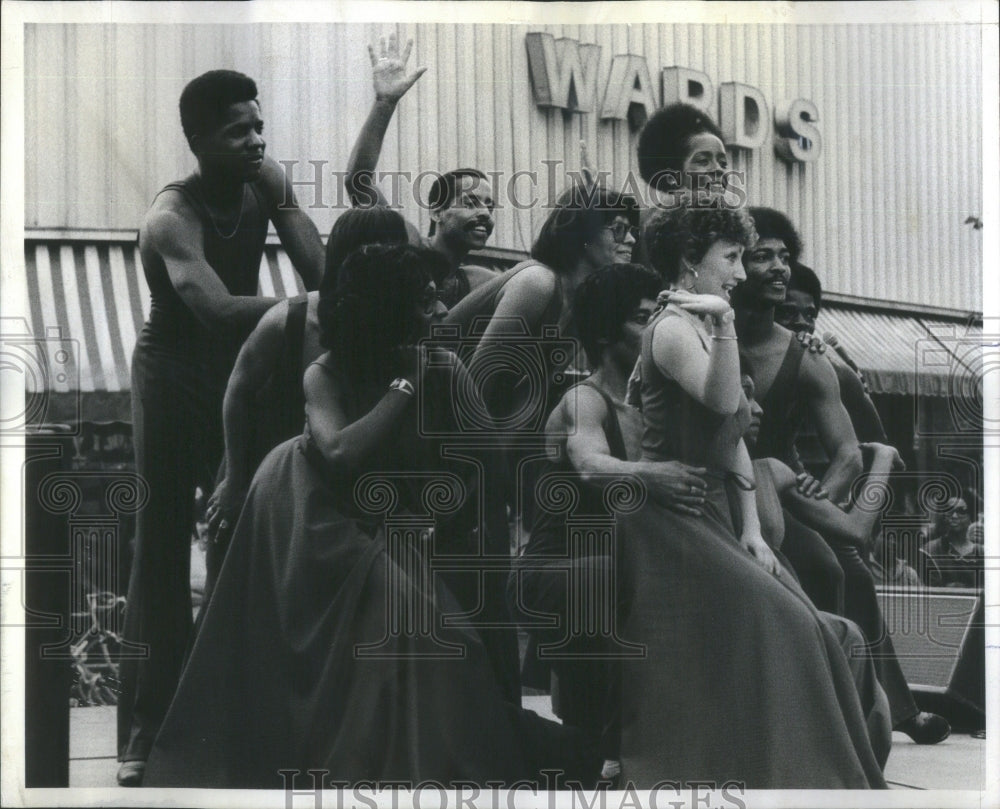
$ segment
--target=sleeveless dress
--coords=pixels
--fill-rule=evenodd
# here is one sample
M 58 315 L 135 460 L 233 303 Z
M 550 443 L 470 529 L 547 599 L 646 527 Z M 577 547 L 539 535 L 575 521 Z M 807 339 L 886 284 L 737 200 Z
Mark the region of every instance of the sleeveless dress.
M 592 770 L 596 755 L 579 732 L 539 718 L 509 700 L 479 633 L 460 617 L 464 611 L 441 576 L 432 576 L 426 562 L 431 553 L 453 560 L 477 544 L 478 492 L 465 473 L 473 465 L 441 460 L 437 445 L 418 438 L 413 407 L 393 435 L 359 475 L 347 479 L 330 471 L 306 434 L 277 446 L 265 459 L 253 480 L 216 588 L 175 697 L 147 765 L 144 786 L 284 788 L 281 771 L 324 770 L 323 781 L 436 781 L 440 783 L 537 780 L 542 766 L 562 767 L 571 778 Z M 346 408 L 354 419 L 373 405 L 356 399 Z M 326 356 L 319 361 L 327 373 L 338 374 Z
M 766 571 L 738 544 L 733 478 L 714 462 L 718 451 L 741 436 L 749 413 L 745 404 L 735 416 L 727 417 L 708 410 L 657 369 L 651 351 L 654 326 L 667 317 L 689 317 L 670 305 L 644 331 L 640 360 L 644 428 L 643 455 L 646 460 L 677 460 L 709 469 L 706 499 L 700 518 L 677 514 L 651 501 L 618 518 L 629 609 L 623 636 L 646 647 L 646 659 L 622 662 L 622 776 L 642 789 L 664 780 L 724 782 L 733 779 L 752 789 L 886 787 L 871 745 L 857 690 L 840 645 L 790 576 L 776 577 Z
M 190 539 L 194 526 L 194 496 L 196 485 L 210 492 L 223 452 L 222 400 L 235 358 L 250 329 L 210 328 L 200 322 L 175 290 L 161 256 L 142 249 L 143 270 L 151 293 L 151 313 L 141 332 L 131 360 L 132 411 L 137 473 L 148 482 L 149 499 L 137 516 L 135 548 L 127 594 L 124 637 L 134 654 L 123 658 L 121 668 L 122 690 L 118 703 L 118 756 L 122 761 L 145 759 L 172 697 L 192 630 L 190 586 Z M 198 176 L 194 175 L 161 190 L 179 193 L 201 222 L 203 246 L 207 262 L 231 295 L 255 296 L 268 225 L 274 206 L 259 181 L 245 184 L 240 221 L 231 235 L 221 235 L 203 200 Z M 148 644 L 148 655 L 134 652 L 135 644 Z

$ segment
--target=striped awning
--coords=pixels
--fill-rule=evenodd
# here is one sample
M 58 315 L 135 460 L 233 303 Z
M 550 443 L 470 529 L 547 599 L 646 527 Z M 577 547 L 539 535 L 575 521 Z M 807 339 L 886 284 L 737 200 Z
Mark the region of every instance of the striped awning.
M 894 314 L 825 306 L 817 318 L 816 334 L 834 333 L 851 358 L 863 371 L 873 393 L 885 393 L 930 396 L 962 396 L 967 402 L 969 395 L 981 397 L 983 334 L 981 326 L 920 316 Z
M 129 402 L 131 356 L 136 340 L 149 313 L 150 295 L 142 270 L 136 242 L 120 242 L 30 238 L 24 241 L 28 299 L 29 334 L 44 338 L 49 350 L 43 351 L 38 363 L 47 370 L 25 376 L 28 394 L 47 394 L 55 406 L 44 416 L 48 421 L 71 420 L 83 404 L 82 420 L 90 421 L 130 420 Z M 261 262 L 258 293 L 268 297 L 290 297 L 305 291 L 286 253 L 276 245 L 268 245 Z M 56 356 L 54 346 L 62 340 L 65 353 Z

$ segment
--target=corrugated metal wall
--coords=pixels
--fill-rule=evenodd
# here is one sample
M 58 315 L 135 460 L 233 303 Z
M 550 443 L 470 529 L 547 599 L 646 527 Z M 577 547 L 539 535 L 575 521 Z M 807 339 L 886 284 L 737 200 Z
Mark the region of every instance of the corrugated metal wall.
M 981 45 L 978 25 L 736 25 L 530 26 L 476 25 L 277 24 L 227 26 L 133 25 L 29 25 L 26 29 L 26 227 L 34 228 L 135 229 L 156 189 L 194 167 L 180 131 L 176 102 L 186 81 L 209 68 L 233 67 L 258 79 L 272 157 L 298 161 L 296 180 L 312 179 L 310 160 L 327 160 L 320 206 L 308 210 L 324 233 L 334 221 L 340 189 L 331 172 L 342 170 L 372 99 L 366 43 L 393 32 L 416 40 L 411 64 L 430 68 L 403 102 L 387 136 L 380 169 L 417 172 L 471 165 L 512 177 L 516 171 L 538 171 L 540 199 L 549 198 L 547 160 L 561 161 L 558 171 L 579 169 L 579 139 L 589 142 L 593 162 L 621 185 L 634 164 L 635 135 L 625 122 L 601 122 L 596 113 L 572 116 L 535 107 L 529 83 L 525 33 L 538 30 L 602 46 L 597 85 L 600 98 L 613 54 L 645 55 L 659 97 L 659 68 L 676 65 L 702 70 L 715 82 L 738 81 L 758 87 L 771 105 L 798 96 L 818 105 L 824 152 L 816 163 L 788 166 L 767 147 L 734 157 L 733 168 L 747 171 L 750 201 L 788 211 L 807 242 L 805 260 L 818 270 L 830 290 L 873 298 L 981 310 L 981 234 L 962 221 L 981 212 Z M 527 250 L 545 212 L 506 207 L 498 213 L 495 246 Z M 404 193 L 404 212 L 427 227 L 427 215 Z M 313 189 L 301 187 L 300 202 L 314 203 Z M 523 202 L 529 183 L 522 177 L 515 186 Z

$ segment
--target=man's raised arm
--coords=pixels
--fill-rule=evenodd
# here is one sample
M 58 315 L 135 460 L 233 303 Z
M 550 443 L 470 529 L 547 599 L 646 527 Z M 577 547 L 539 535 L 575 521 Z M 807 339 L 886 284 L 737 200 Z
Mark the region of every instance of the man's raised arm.
M 385 205 L 386 201 L 374 182 L 374 172 L 380 155 L 385 134 L 398 102 L 427 69 L 418 68 L 408 75 L 405 68 L 413 46 L 411 39 L 400 56 L 395 35 L 391 35 L 387 43 L 385 38 L 380 39 L 380 52 L 377 57 L 372 46 L 368 45 L 375 95 L 374 104 L 360 132 L 349 159 L 346 180 L 346 188 L 353 205 L 360 207 Z

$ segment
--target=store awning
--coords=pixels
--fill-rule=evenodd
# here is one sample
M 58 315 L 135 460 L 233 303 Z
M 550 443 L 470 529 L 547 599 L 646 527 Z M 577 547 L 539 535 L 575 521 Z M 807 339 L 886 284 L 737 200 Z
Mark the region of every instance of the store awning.
M 981 395 L 982 357 L 982 328 L 978 325 L 914 315 L 885 313 L 825 306 L 817 319 L 816 335 L 832 333 L 863 372 L 873 393 L 883 393 L 931 396 L 962 396 L 967 402 L 971 396 Z
M 29 308 L 28 335 L 44 339 L 44 349 L 40 349 L 35 372 L 24 375 L 28 394 L 36 396 L 45 392 L 51 405 L 42 417 L 47 421 L 73 420 L 76 411 L 84 421 L 129 420 L 130 362 L 134 345 L 149 312 L 150 296 L 135 243 L 26 239 L 25 254 Z M 268 245 L 261 263 L 258 292 L 264 296 L 289 297 L 305 291 L 286 254 L 277 245 Z M 61 340 L 66 353 L 58 352 Z

